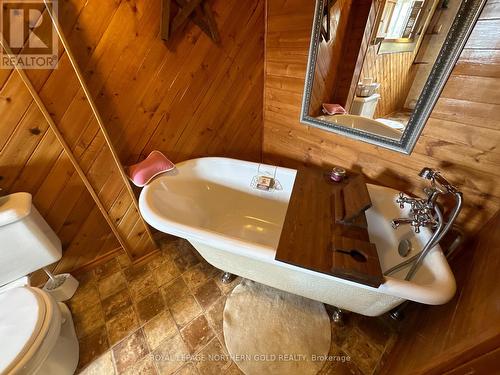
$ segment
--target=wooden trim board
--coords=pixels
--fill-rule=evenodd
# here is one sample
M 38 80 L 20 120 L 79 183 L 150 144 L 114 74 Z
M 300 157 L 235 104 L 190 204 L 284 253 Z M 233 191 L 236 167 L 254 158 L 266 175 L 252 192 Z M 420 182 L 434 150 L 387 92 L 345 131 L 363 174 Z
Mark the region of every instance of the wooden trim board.
M 71 50 L 64 34 L 62 31 L 57 19 L 53 14 L 46 0 L 44 0 L 46 8 L 62 44 L 64 48 L 82 89 L 95 117 L 116 165 L 117 166 L 121 177 L 132 199 L 134 205 L 138 212 L 139 212 L 138 202 L 131 187 L 126 174 L 110 138 L 98 109 L 85 81 L 79 67 Z M 143 218 L 141 214 L 139 216 L 151 241 L 154 243 L 154 240 L 148 225 Z

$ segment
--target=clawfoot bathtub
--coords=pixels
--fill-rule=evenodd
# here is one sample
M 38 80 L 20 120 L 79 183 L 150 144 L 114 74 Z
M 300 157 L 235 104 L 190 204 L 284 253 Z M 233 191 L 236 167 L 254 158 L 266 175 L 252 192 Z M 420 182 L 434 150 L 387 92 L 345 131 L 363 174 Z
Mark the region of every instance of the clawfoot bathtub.
M 177 164 L 176 170 L 161 175 L 144 188 L 139 199 L 140 210 L 146 221 L 160 231 L 187 239 L 208 262 L 219 269 L 283 290 L 368 316 L 377 316 L 388 311 L 407 300 L 428 304 L 444 304 L 455 294 L 455 280 L 441 249 L 437 246 L 427 257 L 413 280 L 405 282 L 406 269 L 385 278 L 385 282 L 377 288 L 370 287 L 274 260 L 296 173 L 296 170 L 231 159 L 210 157 L 190 160 Z M 375 185 L 368 185 L 373 205 L 367 212 L 370 240 L 376 244 L 383 272 L 403 261 L 397 250 L 400 240 L 409 239 L 412 243 L 411 256 L 417 253 L 432 234 L 425 227 L 417 236 L 409 226 L 393 230 L 389 223 L 392 218 L 407 216 L 406 209 L 401 210 L 395 203 L 398 191 Z M 263 191 L 254 187 L 258 172 L 274 176 L 278 182 L 279 190 Z

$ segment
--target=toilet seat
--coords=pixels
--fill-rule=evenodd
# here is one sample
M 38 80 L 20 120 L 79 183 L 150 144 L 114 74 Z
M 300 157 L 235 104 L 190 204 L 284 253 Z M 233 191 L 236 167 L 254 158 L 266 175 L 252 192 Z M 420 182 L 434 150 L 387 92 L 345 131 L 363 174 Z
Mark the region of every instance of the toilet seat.
M 56 302 L 45 292 L 37 288 L 23 286 L 12 288 L 0 293 L 0 341 L 0 374 L 32 373 L 41 365 L 54 346 L 58 338 L 61 325 L 61 314 Z

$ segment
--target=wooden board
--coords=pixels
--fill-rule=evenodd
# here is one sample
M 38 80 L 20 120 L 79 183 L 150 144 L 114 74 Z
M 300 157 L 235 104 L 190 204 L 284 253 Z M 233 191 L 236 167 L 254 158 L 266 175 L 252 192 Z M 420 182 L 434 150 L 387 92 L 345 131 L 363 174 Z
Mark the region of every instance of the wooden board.
M 349 221 L 340 221 L 340 223 L 344 224 L 347 226 L 353 226 L 363 228 L 367 228 L 367 221 L 365 212 L 360 213 L 360 214 L 353 218 Z
M 376 247 L 371 243 L 353 238 L 334 236 L 333 240 L 332 257 L 332 264 L 331 273 L 336 276 L 356 282 L 376 287 L 383 283 L 384 279 L 381 269 Z
M 335 222 L 339 224 L 346 224 L 352 226 L 363 228 L 367 228 L 368 224 L 366 220 L 366 215 L 364 211 L 359 213 L 353 217 L 350 218 L 350 220 L 346 220 L 345 200 L 344 195 L 344 189 L 337 189 L 333 195 L 333 205 L 332 209 L 334 213 L 335 218 Z M 367 205 L 361 206 L 363 207 L 369 208 Z
M 343 187 L 335 190 L 334 195 L 332 211 L 334 214 L 335 222 L 339 224 L 352 225 L 363 228 L 367 227 L 365 211 L 371 207 L 371 200 L 364 179 L 362 175 L 357 175 L 352 178 L 348 178 L 343 185 Z
M 324 169 L 312 166 L 302 166 L 298 168 L 292 192 L 275 259 L 293 265 L 372 286 L 377 288 L 384 280 L 381 272 L 376 249 L 369 241 L 367 228 L 353 227 L 335 222 L 335 197 L 341 189 L 346 186 L 347 182 L 338 183 L 332 182 L 326 174 Z M 365 261 L 357 262 L 349 255 L 340 251 L 353 248 L 365 254 Z
M 343 204 L 344 210 L 344 215 L 341 221 L 344 223 L 350 223 L 356 221 L 358 217 L 362 216 L 366 210 L 372 206 L 370 196 L 367 189 L 365 180 L 362 175 L 357 175 L 347 179 L 346 184 L 342 189 L 342 193 L 344 200 Z

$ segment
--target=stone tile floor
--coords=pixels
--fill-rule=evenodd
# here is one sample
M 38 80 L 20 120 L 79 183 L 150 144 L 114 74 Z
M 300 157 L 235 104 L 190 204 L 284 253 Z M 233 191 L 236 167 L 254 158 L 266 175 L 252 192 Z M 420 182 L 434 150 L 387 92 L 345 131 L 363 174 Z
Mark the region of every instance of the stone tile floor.
M 242 374 L 234 362 L 228 360 L 222 330 L 222 315 L 226 297 L 241 280 L 237 278 L 230 284 L 223 284 L 220 280 L 221 272 L 204 261 L 186 240 L 177 239 L 162 242 L 161 253 L 138 265 L 131 265 L 125 253 L 85 273 L 76 276 L 80 281 L 80 287 L 68 304 L 72 312 L 80 345 L 80 361 L 77 372 L 84 374 Z M 350 360 L 327 362 L 320 374 L 374 374 L 395 338 L 395 329 L 386 318 L 368 318 L 355 314 L 349 314 L 346 324 L 340 327 L 332 323 L 332 338 L 331 355 L 348 356 Z M 221 361 L 207 360 L 209 355 L 218 355 Z M 177 362 L 164 359 L 178 358 Z

